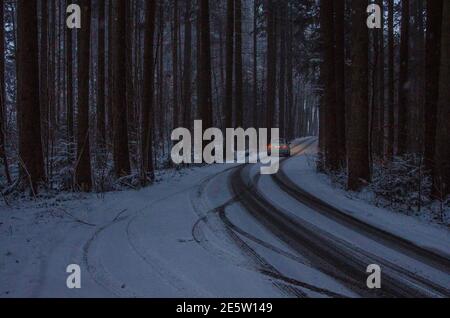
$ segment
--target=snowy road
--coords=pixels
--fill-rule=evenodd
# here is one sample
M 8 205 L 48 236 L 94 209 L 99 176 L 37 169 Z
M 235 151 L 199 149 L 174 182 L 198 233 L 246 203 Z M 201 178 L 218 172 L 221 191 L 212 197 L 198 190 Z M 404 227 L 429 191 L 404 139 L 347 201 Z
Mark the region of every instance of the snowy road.
M 284 170 L 270 178 L 253 173 L 249 166 L 240 169 L 232 179 L 235 193 L 240 193 L 240 197 L 247 210 L 302 255 L 307 255 L 314 265 L 356 291 L 360 296 L 375 297 L 448 297 L 450 293 L 450 263 L 448 258 L 432 251 L 420 247 L 408 241 L 365 223 L 336 209 L 303 190 L 292 181 Z M 365 269 L 371 264 L 380 265 L 383 271 L 383 288 L 379 290 L 367 290 Z
M 411 229 L 400 231 L 379 217 L 373 218 L 370 207 L 336 199 L 331 205 L 317 193 L 311 194 L 301 180 L 324 193 L 330 189 L 311 179 L 308 154 L 315 151 L 316 139 L 306 138 L 299 141 L 293 151 L 298 155 L 284 161 L 280 173 L 275 176 L 260 176 L 258 165 L 221 165 L 190 169 L 186 172 L 168 177 L 166 181 L 143 190 L 108 194 L 103 198 L 83 199 L 69 210 L 52 217 L 35 208 L 21 209 L 23 215 L 5 213 L 0 220 L 0 239 L 5 243 L 1 248 L 2 258 L 0 262 L 0 297 L 16 296 L 55 297 L 416 297 L 450 297 L 450 270 L 448 252 L 450 236 L 446 228 L 433 228 L 406 218 L 400 221 Z M 370 263 L 382 266 L 382 290 L 369 290 L 366 285 L 366 268 Z M 79 264 L 82 270 L 82 289 L 71 290 L 66 287 L 66 265 Z M 46 221 L 36 223 L 36 214 Z M 24 240 L 33 242 L 31 247 L 24 245 Z

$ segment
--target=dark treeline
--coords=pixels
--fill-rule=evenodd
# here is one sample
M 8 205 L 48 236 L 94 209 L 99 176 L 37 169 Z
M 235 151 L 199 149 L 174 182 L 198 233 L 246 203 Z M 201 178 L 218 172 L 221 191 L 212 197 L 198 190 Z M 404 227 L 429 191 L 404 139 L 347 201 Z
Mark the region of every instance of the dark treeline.
M 444 200 L 450 193 L 450 125 L 449 80 L 450 2 L 439 0 L 368 1 L 320 0 L 322 57 L 321 80 L 324 89 L 320 109 L 321 132 L 320 145 L 321 153 L 319 169 L 334 172 L 346 169 L 348 173 L 347 185 L 350 190 L 359 190 L 364 186 L 371 183 L 375 167 L 389 165 L 396 160 L 415 163 L 408 170 L 414 170 L 418 164 L 417 179 L 430 177 L 430 195 Z M 370 3 L 379 5 L 382 11 L 380 22 L 381 28 L 370 29 L 365 27 L 368 15 L 367 7 Z M 405 192 L 412 190 L 405 185 Z M 412 157 L 416 159 L 408 161 Z
M 31 189 L 35 195 L 41 186 L 51 190 L 104 191 L 118 185 L 135 187 L 151 183 L 155 177 L 155 170 L 170 166 L 171 130 L 180 126 L 192 128 L 194 120 L 203 119 L 203 127 L 280 127 L 282 136 L 290 138 L 318 134 L 319 100 L 318 78 L 320 62 L 318 6 L 314 0 L 290 1 L 254 0 L 1 0 L 1 40 L 0 55 L 1 80 L 0 154 L 2 166 L 1 188 L 4 194 Z M 81 29 L 66 28 L 67 9 L 72 3 L 81 7 Z
M 0 0 L 1 14 L 0 68 L 1 74 L 0 158 L 3 168 L 2 188 L 5 194 L 14 190 L 31 189 L 36 193 L 39 185 L 58 190 L 104 191 L 119 185 L 137 186 L 152 183 L 156 170 L 170 165 L 171 129 L 181 126 L 192 128 L 194 119 L 202 119 L 204 127 L 279 127 L 282 136 L 289 139 L 309 135 L 320 135 L 319 169 L 326 171 L 346 171 L 348 189 L 358 190 L 372 181 L 376 167 L 412 157 L 420 165 L 419 174 L 431 178 L 430 195 L 444 199 L 450 192 L 450 164 L 449 43 L 450 2 L 440 0 L 367 1 L 335 0 L 79 0 L 82 16 L 82 28 L 74 31 L 66 27 L 68 0 Z M 367 29 L 368 4 L 377 4 L 381 9 L 381 28 Z

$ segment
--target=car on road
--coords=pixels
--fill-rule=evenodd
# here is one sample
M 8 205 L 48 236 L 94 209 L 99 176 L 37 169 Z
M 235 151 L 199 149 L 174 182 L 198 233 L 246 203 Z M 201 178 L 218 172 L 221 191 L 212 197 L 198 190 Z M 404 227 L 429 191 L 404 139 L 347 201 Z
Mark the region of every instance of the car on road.
M 277 140 L 268 145 L 268 154 L 271 155 L 273 149 L 274 149 L 278 150 L 280 158 L 281 157 L 290 157 L 291 155 L 291 145 L 286 139 L 282 138 L 281 138 Z

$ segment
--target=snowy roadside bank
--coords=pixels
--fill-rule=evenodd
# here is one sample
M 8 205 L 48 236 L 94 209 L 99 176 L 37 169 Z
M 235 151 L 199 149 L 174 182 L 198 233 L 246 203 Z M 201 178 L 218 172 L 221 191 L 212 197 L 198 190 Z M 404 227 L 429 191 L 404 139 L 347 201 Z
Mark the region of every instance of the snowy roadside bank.
M 342 189 L 332 184 L 329 178 L 325 175 L 317 174 L 313 155 L 316 153 L 316 147 L 311 147 L 307 151 L 311 156 L 307 156 L 295 157 L 285 163 L 283 170 L 291 181 L 307 192 L 312 194 L 327 203 L 332 205 L 346 213 L 363 221 L 393 234 L 406 239 L 417 245 L 437 252 L 450 258 L 450 230 L 444 226 L 425 221 L 415 217 L 393 212 L 389 210 L 377 207 L 360 198 L 350 197 L 348 193 Z
M 135 191 L 133 190 L 107 193 L 103 195 L 93 194 L 60 194 L 53 198 L 24 201 L 17 200 L 6 206 L 4 202 L 0 202 L 0 280 L 0 297 L 15 297 L 54 296 L 61 297 L 92 296 L 96 297 L 115 296 L 105 292 L 86 275 L 83 284 L 84 288 L 79 291 L 69 291 L 66 287 L 66 265 L 73 263 L 83 263 L 83 247 L 95 234 L 99 229 L 113 222 L 120 215 L 132 215 L 143 209 L 151 208 L 154 201 L 173 196 L 180 192 L 187 191 L 204 178 L 227 167 L 224 166 L 212 166 L 204 168 L 191 168 L 181 171 L 167 170 L 160 177 L 161 181 L 150 187 Z

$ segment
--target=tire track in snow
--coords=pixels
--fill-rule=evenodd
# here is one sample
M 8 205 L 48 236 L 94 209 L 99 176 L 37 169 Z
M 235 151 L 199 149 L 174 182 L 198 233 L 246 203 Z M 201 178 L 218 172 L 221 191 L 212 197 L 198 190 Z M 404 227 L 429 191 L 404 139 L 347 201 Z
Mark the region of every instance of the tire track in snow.
M 206 240 L 206 236 L 201 227 L 205 225 L 211 227 L 211 219 L 218 217 L 222 222 L 228 234 L 239 248 L 257 264 L 259 272 L 273 279 L 283 282 L 281 286 L 277 281 L 273 283 L 284 291 L 288 288 L 288 292 L 293 294 L 298 297 L 307 297 L 305 293 L 297 288 L 291 289 L 293 287 L 298 287 L 331 297 L 345 297 L 345 296 L 284 276 L 270 264 L 260 255 L 239 237 L 240 235 L 253 242 L 282 256 L 290 259 L 302 264 L 307 265 L 298 256 L 293 255 L 257 238 L 251 234 L 241 229 L 231 222 L 226 215 L 226 208 L 238 202 L 238 195 L 236 195 L 222 205 L 213 209 L 208 208 L 206 203 L 204 203 L 202 198 L 206 188 L 213 179 L 223 173 L 228 172 L 228 170 L 213 176 L 209 178 L 199 185 L 197 190 L 192 194 L 192 205 L 200 217 L 192 229 L 192 234 L 195 241 L 209 251 L 215 253 L 217 257 L 230 261 L 230 256 L 223 251 L 219 251 Z M 301 144 L 296 146 L 296 148 L 303 145 L 297 152 L 302 152 L 315 142 L 315 138 L 308 138 Z M 212 226 L 211 231 L 216 234 L 220 229 Z M 247 165 L 241 165 L 231 170 L 239 170 Z

